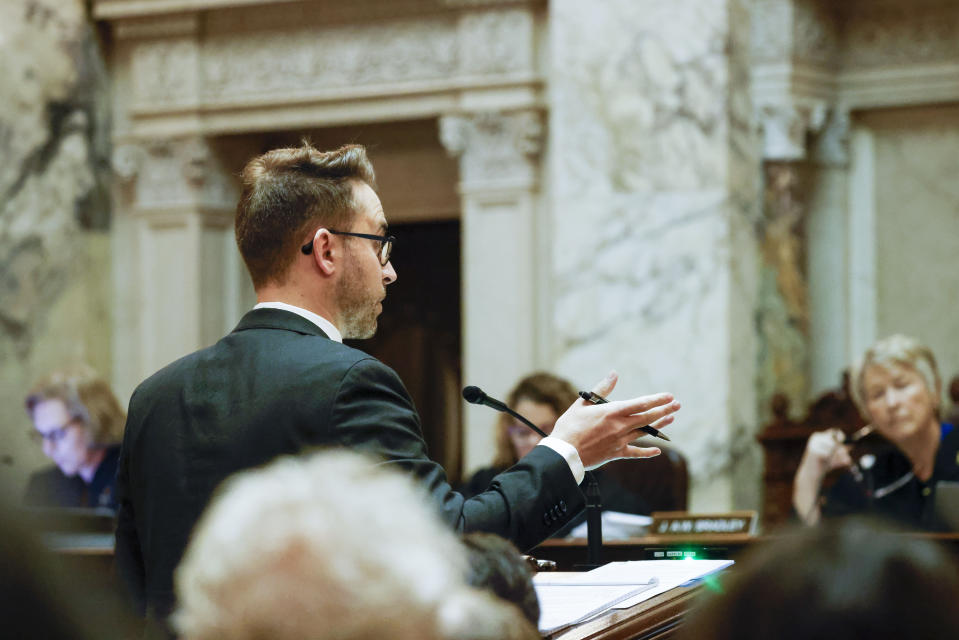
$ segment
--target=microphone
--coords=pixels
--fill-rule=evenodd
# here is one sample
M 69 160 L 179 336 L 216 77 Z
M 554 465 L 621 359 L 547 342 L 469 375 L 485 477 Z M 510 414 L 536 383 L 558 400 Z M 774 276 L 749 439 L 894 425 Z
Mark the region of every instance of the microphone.
M 464 387 L 462 394 L 463 398 L 468 402 L 472 404 L 478 404 L 487 406 L 497 411 L 503 412 L 508 414 L 519 420 L 538 434 L 544 438 L 548 435 L 527 419 L 509 408 L 505 403 L 490 397 L 478 387 L 473 385 Z
M 586 497 L 587 527 L 587 564 L 577 566 L 584 569 L 592 569 L 601 566 L 600 560 L 602 545 L 601 497 L 597 479 L 591 471 L 585 471 L 585 478 L 587 482 Z M 463 388 L 462 393 L 463 398 L 469 403 L 484 405 L 501 412 L 507 413 L 520 421 L 538 434 L 545 438 L 547 434 L 522 415 L 509 408 L 505 403 L 490 397 L 478 387 L 470 385 Z

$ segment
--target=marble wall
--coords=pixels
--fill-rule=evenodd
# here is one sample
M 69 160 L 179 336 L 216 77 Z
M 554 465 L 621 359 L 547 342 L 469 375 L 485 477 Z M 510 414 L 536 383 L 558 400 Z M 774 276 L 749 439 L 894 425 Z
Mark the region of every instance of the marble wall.
M 953 306 L 959 295 L 959 188 L 955 178 L 959 172 L 959 106 L 873 111 L 859 121 L 873 133 L 875 153 L 876 250 L 876 316 L 878 337 L 898 332 L 914 335 L 932 348 L 940 366 L 940 372 L 946 380 L 959 373 L 959 318 Z
M 21 398 L 32 379 L 65 360 L 85 359 L 114 379 L 125 397 L 138 380 L 171 358 L 215 339 L 246 304 L 229 230 L 235 158 L 253 153 L 226 144 L 240 132 L 251 145 L 275 132 L 376 122 L 387 128 L 412 119 L 438 125 L 445 170 L 416 178 L 443 181 L 447 199 L 431 204 L 427 216 L 463 219 L 464 377 L 497 394 L 531 367 L 551 368 L 586 387 L 615 367 L 623 379 L 615 397 L 669 389 L 685 404 L 673 432 L 675 445 L 690 458 L 694 510 L 758 507 L 761 463 L 754 437 L 771 391 L 785 390 L 797 406 L 835 380 L 849 356 L 869 333 L 911 329 L 934 344 L 947 373 L 959 368 L 948 302 L 958 283 L 946 266 L 955 254 L 956 194 L 946 184 L 955 172 L 949 149 L 958 128 L 955 109 L 863 113 L 888 106 L 959 102 L 953 70 L 957 8 L 940 0 L 851 0 L 840 7 L 824 0 L 607 0 L 602 3 L 476 0 L 267 3 L 228 0 L 172 11 L 172 4 L 107 0 L 17 0 L 0 3 L 0 48 L 5 64 L 0 120 L 2 215 L 0 219 L 0 411 L 7 431 L 0 467 L 18 482 L 43 459 L 26 438 Z M 115 180 L 107 198 L 104 76 L 84 7 L 91 4 L 110 40 Z M 465 417 L 464 454 L 468 467 L 486 463 L 492 452 L 487 412 Z M 411 163 L 401 159 L 381 167 L 396 184 L 410 184 Z M 185 299 L 185 312 L 168 322 L 162 292 Z M 870 261 L 873 290 L 861 283 L 865 255 Z M 499 354 L 486 347 L 499 334 L 509 337 Z M 834 150 L 828 167 L 810 144 Z M 487 250 L 508 245 L 512 261 Z M 911 309 L 930 304 L 921 322 Z M 863 198 L 877 209 L 863 218 Z M 759 158 L 760 123 L 767 138 Z M 834 119 L 840 133 L 825 136 Z
M 669 428 L 677 447 L 689 458 L 692 475 L 691 508 L 705 510 L 757 506 L 759 462 L 754 438 L 756 342 L 753 317 L 757 296 L 755 223 L 758 196 L 756 144 L 750 133 L 745 51 L 748 18 L 740 2 L 672 2 L 621 0 L 600 5 L 561 0 L 551 4 L 550 87 L 550 206 L 553 241 L 554 341 L 555 369 L 585 387 L 614 367 L 622 376 L 615 397 L 669 390 L 685 404 L 675 425 Z
M 110 242 L 108 233 L 110 206 L 106 188 L 108 147 L 107 116 L 101 98 L 105 95 L 106 75 L 83 0 L 21 0 L 0 3 L 0 53 L 5 71 L 0 76 L 0 182 L 0 414 L 0 486 L 17 497 L 30 470 L 47 463 L 38 446 L 28 438 L 30 423 L 23 409 L 23 399 L 34 379 L 61 365 L 84 361 L 111 378 Z

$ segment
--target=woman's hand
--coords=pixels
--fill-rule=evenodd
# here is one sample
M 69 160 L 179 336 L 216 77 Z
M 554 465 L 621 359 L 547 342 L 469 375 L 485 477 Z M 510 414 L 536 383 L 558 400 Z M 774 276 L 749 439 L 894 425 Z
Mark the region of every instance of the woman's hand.
M 838 428 L 812 434 L 807 442 L 805 450 L 794 480 L 793 493 L 793 504 L 797 513 L 806 524 L 816 524 L 820 518 L 819 495 L 823 478 L 834 469 L 851 467 L 853 463 L 848 446 L 844 444 L 845 434 Z

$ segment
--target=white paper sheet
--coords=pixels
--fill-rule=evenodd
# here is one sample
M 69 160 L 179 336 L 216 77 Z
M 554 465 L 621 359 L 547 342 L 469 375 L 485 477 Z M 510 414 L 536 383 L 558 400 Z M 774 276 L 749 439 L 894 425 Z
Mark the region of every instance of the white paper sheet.
M 628 608 L 683 584 L 709 575 L 733 564 L 732 560 L 694 560 L 690 559 L 617 562 L 608 564 L 588 572 L 551 574 L 547 572 L 538 574 L 533 578 L 542 611 L 538 628 L 542 634 L 549 634 L 568 626 L 582 622 L 613 608 Z
M 608 540 L 624 539 L 646 535 L 653 518 L 649 516 L 611 511 L 603 511 L 601 515 L 603 539 Z M 566 537 L 570 538 L 586 538 L 588 534 L 588 524 L 584 521 L 572 529 Z
M 604 583 L 599 584 L 587 583 L 548 584 L 534 583 L 541 609 L 539 624 L 540 633 L 546 634 L 588 619 L 605 611 L 619 602 L 634 597 L 644 591 L 652 588 L 657 584 L 653 581 L 645 584 L 623 583 L 614 584 Z
M 651 589 L 617 603 L 613 608 L 628 608 L 688 582 L 706 577 L 732 565 L 734 560 L 704 560 L 684 559 L 682 560 L 658 560 L 617 562 L 609 563 L 590 572 L 585 572 L 596 578 L 612 581 L 632 579 L 645 580 L 652 576 L 657 577 L 658 583 Z

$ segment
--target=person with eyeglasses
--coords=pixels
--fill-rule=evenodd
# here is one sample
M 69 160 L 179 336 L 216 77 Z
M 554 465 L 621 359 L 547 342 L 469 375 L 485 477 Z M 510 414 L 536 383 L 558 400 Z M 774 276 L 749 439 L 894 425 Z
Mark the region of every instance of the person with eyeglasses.
M 195 524 L 217 485 L 232 473 L 265 464 L 279 455 L 294 454 L 318 447 L 345 447 L 371 455 L 417 479 L 443 520 L 455 530 L 497 533 L 527 550 L 559 529 L 585 505 L 579 486 L 585 468 L 617 457 L 649 457 L 660 450 L 629 445 L 640 425 L 668 425 L 679 406 L 666 392 L 595 406 L 577 400 L 557 422 L 552 435 L 496 480 L 496 486 L 469 500 L 452 489 L 444 469 L 429 457 L 416 409 L 398 374 L 378 360 L 341 342 L 373 336 L 388 288 L 398 277 L 390 259 L 394 242 L 376 186 L 373 168 L 362 146 L 352 144 L 326 153 L 306 144 L 299 147 L 275 149 L 251 160 L 241 174 L 242 190 L 235 218 L 235 238 L 256 290 L 257 303 L 230 333 L 215 344 L 172 363 L 140 384 L 131 399 L 118 476 L 120 498 L 116 550 L 117 566 L 144 614 L 159 623 L 166 619 L 174 603 L 172 575 Z M 612 374 L 593 389 L 601 394 L 611 391 L 616 381 Z M 350 492 L 348 486 L 316 486 L 316 492 Z
M 578 397 L 578 391 L 568 380 L 547 372 L 535 372 L 520 379 L 506 396 L 506 404 L 531 421 L 545 433 L 551 434 L 559 417 Z M 541 442 L 542 437 L 531 429 L 506 413 L 499 413 L 495 428 L 495 454 L 491 465 L 479 469 L 472 474 L 460 490 L 467 498 L 480 494 L 487 490 L 496 476 L 512 466 L 529 453 Z M 651 510 L 644 498 L 632 492 L 621 485 L 612 477 L 599 470 L 593 471 L 599 485 L 604 510 L 647 515 Z M 585 519 L 585 514 L 580 514 L 554 535 L 560 536 L 568 533 L 571 528 Z
M 858 409 L 870 424 L 858 431 L 863 434 L 875 429 L 885 442 L 877 451 L 853 458 L 853 443 L 860 437 L 854 433 L 851 438 L 838 428 L 817 432 L 810 436 L 794 478 L 793 505 L 795 513 L 805 524 L 816 525 L 824 519 L 865 513 L 892 521 L 912 530 L 949 531 L 959 529 L 959 507 L 951 496 L 959 483 L 959 433 L 955 425 L 941 420 L 941 381 L 936 360 L 931 349 L 914 337 L 895 333 L 878 341 L 868 348 L 853 370 L 851 392 Z M 838 477 L 831 484 L 826 482 L 829 472 L 835 472 Z
M 116 472 L 125 419 L 124 411 L 107 383 L 88 368 L 81 367 L 74 370 L 56 371 L 36 383 L 26 398 L 25 408 L 32 421 L 31 437 L 41 444 L 44 454 L 54 462 L 54 466 L 34 473 L 29 479 L 23 499 L 24 506 L 39 507 L 72 507 L 116 509 Z

